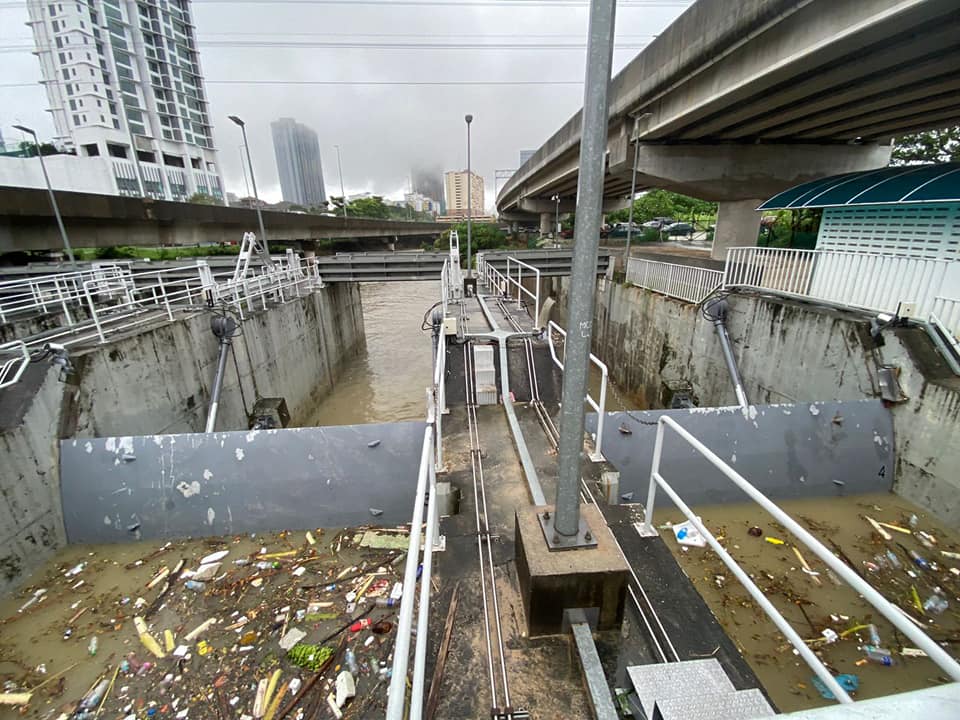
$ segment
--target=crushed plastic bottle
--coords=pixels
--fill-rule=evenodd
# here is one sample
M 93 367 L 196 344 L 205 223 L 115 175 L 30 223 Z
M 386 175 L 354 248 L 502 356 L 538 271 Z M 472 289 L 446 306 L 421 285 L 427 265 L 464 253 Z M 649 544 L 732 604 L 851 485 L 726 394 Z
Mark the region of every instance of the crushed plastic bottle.
M 923 602 L 923 607 L 926 612 L 940 615 L 948 608 L 949 604 L 947 600 L 938 594 L 934 593 Z
M 191 590 L 196 591 L 201 591 L 205 589 L 206 583 L 200 581 L 188 580 L 185 583 L 185 587 Z
M 356 675 L 358 672 L 358 666 L 356 656 L 352 648 L 348 648 L 345 653 L 345 663 L 352 674 Z
M 895 664 L 895 660 L 889 650 L 869 645 L 865 645 L 864 649 L 867 659 L 871 662 L 886 666 L 892 666 Z

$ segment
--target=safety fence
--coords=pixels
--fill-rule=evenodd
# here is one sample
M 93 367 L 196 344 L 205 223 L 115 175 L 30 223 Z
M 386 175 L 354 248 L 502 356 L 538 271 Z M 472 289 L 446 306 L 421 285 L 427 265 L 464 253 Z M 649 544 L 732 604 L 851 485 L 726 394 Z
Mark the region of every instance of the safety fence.
M 932 319 L 939 322 L 951 335 L 955 343 L 960 337 L 960 299 L 944 297 L 936 297 L 930 314 Z
M 436 474 L 443 466 L 441 421 L 445 408 L 446 343 L 445 334 L 441 331 L 436 346 L 432 387 L 427 388 L 427 423 L 425 427 L 408 543 L 390 682 L 386 710 L 386 720 L 423 717 L 432 570 L 432 555 L 438 538 L 439 518 L 436 497 Z M 441 288 L 441 296 L 445 299 L 451 288 L 444 282 Z M 410 678 L 411 643 L 414 638 L 413 669 Z M 414 613 L 416 605 L 416 626 L 414 630 Z
M 93 342 L 106 343 L 111 337 L 145 324 L 175 320 L 178 313 L 217 307 L 234 312 L 243 320 L 249 314 L 275 303 L 282 303 L 323 286 L 317 266 L 303 261 L 290 250 L 285 256 L 273 258 L 272 266 L 238 278 L 233 271 L 214 273 L 205 260 L 197 260 L 196 264 L 134 273 L 128 267 L 117 266 L 67 274 L 17 281 L 25 290 L 5 297 L 17 297 L 16 303 L 5 306 L 23 317 L 27 314 L 62 311 L 62 326 L 20 340 L 28 349 L 51 343 L 67 346 Z
M 695 304 L 700 304 L 722 284 L 724 275 L 722 271 L 699 267 L 631 257 L 628 261 L 626 279 L 628 283 L 641 287 L 678 299 Z
M 25 317 L 62 311 L 66 324 L 73 324 L 73 317 L 85 304 L 84 285 L 89 282 L 94 284 L 99 295 L 124 295 L 133 287 L 131 262 L 118 263 L 94 263 L 91 267 L 77 271 L 28 277 L 0 282 L 0 323 L 7 323 Z
M 30 361 L 30 354 L 25 344 L 19 340 L 0 344 L 0 389 L 7 387 L 16 383 L 22 375 Z
M 959 265 L 946 260 L 848 251 L 738 247 L 729 249 L 724 272 L 723 287 L 731 289 L 747 289 L 816 301 L 845 309 L 893 314 L 911 305 L 909 316 L 926 320 L 934 309 L 937 298 L 943 295 L 949 286 L 960 281 L 956 276 Z
M 890 602 L 803 527 L 672 418 L 663 414 L 658 421 L 645 515 L 640 529 L 643 535 L 655 535 L 654 514 L 657 489 L 661 488 L 759 605 L 817 676 L 840 703 L 853 703 L 852 699 L 814 651 L 792 627 L 745 571 L 706 527 L 660 472 L 665 429 L 669 428 L 769 514 L 838 576 L 875 608 L 915 645 L 955 681 L 960 681 L 960 665 L 934 640 L 898 607 Z
M 608 377 L 608 367 L 592 353 L 589 357 L 592 364 L 598 368 L 601 374 L 599 401 L 595 400 L 588 391 L 585 401 L 597 412 L 598 417 L 594 451 L 590 456 L 591 460 L 598 462 L 603 461 L 602 450 L 602 445 Z M 567 332 L 554 322 L 549 320 L 547 327 L 547 338 L 552 360 L 560 370 L 564 371 L 564 360 L 557 355 L 556 347 L 553 336 L 554 331 L 566 341 Z M 564 353 L 566 343 L 564 341 Z
M 488 287 L 493 288 L 503 297 L 516 298 L 517 309 L 523 309 L 525 297 L 532 301 L 532 312 L 531 317 L 535 325 L 538 321 L 540 309 L 540 285 L 541 271 L 536 267 L 511 256 L 507 258 L 506 273 L 502 273 L 486 260 L 481 253 L 478 257 L 478 273 L 481 279 Z M 534 279 L 535 291 L 531 291 L 523 285 L 524 267 L 527 271 L 526 277 Z

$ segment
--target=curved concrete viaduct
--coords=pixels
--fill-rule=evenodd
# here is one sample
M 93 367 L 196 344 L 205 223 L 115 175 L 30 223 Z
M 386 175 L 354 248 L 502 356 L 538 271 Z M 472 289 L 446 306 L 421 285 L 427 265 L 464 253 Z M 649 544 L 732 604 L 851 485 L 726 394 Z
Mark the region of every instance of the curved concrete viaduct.
M 639 143 L 637 188 L 661 187 L 721 203 L 713 256 L 724 258 L 726 246 L 755 243 L 760 217 L 753 211 L 761 200 L 797 183 L 832 174 L 887 165 L 891 138 L 902 133 L 945 126 L 960 120 L 960 7 L 953 0 L 718 0 L 698 0 L 612 80 L 604 195 L 607 207 L 626 206 L 634 154 Z M 496 202 L 504 219 L 519 220 L 556 211 L 552 196 L 560 195 L 560 212 L 573 211 L 577 189 L 581 112 L 559 129 L 506 183 Z

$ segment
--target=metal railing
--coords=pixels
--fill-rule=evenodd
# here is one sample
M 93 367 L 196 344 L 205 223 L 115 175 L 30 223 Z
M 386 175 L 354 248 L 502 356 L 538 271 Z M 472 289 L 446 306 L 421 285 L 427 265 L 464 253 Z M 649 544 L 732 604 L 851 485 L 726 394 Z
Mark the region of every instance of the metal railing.
M 960 336 L 960 299 L 950 298 L 939 296 L 934 299 L 930 314 L 931 318 L 937 321 L 950 333 L 956 344 Z
M 524 295 L 530 298 L 533 302 L 533 310 L 532 319 L 535 325 L 539 321 L 540 305 L 540 281 L 541 273 L 539 269 L 511 256 L 507 258 L 507 270 L 506 274 L 499 271 L 480 254 L 478 258 L 478 274 L 484 283 L 503 297 L 513 298 L 513 288 L 516 288 L 516 300 L 518 309 L 522 309 Z M 522 285 L 522 271 L 524 267 L 532 272 L 536 285 L 536 291 L 532 292 Z M 511 270 L 511 265 L 515 265 L 517 269 L 517 276 L 513 277 Z
M 7 323 L 15 319 L 54 312 L 62 312 L 64 321 L 68 325 L 74 325 L 74 315 L 86 305 L 83 286 L 88 281 L 97 283 L 98 292 L 104 296 L 111 293 L 126 294 L 132 287 L 131 262 L 121 263 L 95 263 L 90 269 L 30 277 L 0 282 L 0 323 Z
M 401 720 L 405 717 L 421 719 L 423 711 L 432 568 L 432 554 L 438 534 L 439 522 L 436 499 L 436 472 L 442 468 L 442 437 L 441 420 L 445 407 L 445 367 L 446 345 L 445 335 L 441 332 L 435 353 L 433 384 L 427 391 L 427 426 L 425 427 L 405 565 L 402 596 L 400 605 L 386 713 L 387 720 Z M 410 682 L 409 713 L 406 706 L 411 639 L 414 633 L 413 623 L 415 601 L 418 605 L 413 664 L 413 674 Z M 417 569 L 422 561 L 418 600 L 417 585 Z M 447 285 L 442 285 L 441 294 L 447 295 Z M 426 519 L 423 517 L 426 498 Z
M 60 328 L 20 339 L 28 349 L 52 341 L 67 346 L 91 342 L 106 343 L 110 337 L 148 323 L 174 321 L 177 313 L 194 311 L 214 305 L 225 307 L 237 313 L 242 321 L 251 312 L 268 307 L 270 303 L 281 303 L 323 286 L 316 264 L 304 265 L 298 256 L 291 254 L 276 259 L 271 269 L 235 280 L 232 271 L 214 274 L 204 259 L 198 260 L 196 265 L 135 273 L 122 269 L 99 273 L 76 273 L 56 301 L 64 307 L 66 322 Z M 35 279 L 38 287 L 43 288 L 59 282 L 59 275 Z M 85 318 L 76 312 L 83 307 Z M 42 307 L 39 299 L 34 308 Z M 72 303 L 74 313 L 69 312 Z
M 13 341 L 0 345 L 0 390 L 18 382 L 30 361 L 30 352 L 22 341 Z
M 723 282 L 724 288 L 744 288 L 815 301 L 847 309 L 875 312 L 896 313 L 901 303 L 914 303 L 913 317 L 927 318 L 933 307 L 935 299 L 941 294 L 950 262 L 945 260 L 846 251 L 737 247 L 728 249 Z
M 631 257 L 628 261 L 626 276 L 627 282 L 671 297 L 695 304 L 699 304 L 715 291 L 723 282 L 724 273 L 718 270 Z
M 595 462 L 600 462 L 604 460 L 602 453 L 602 443 L 605 413 L 605 406 L 608 377 L 608 367 L 591 352 L 590 357 L 591 362 L 601 371 L 601 381 L 599 402 L 595 401 L 588 391 L 585 399 L 598 415 L 594 452 L 590 454 L 590 459 Z M 554 330 L 566 340 L 567 332 L 554 322 L 549 320 L 547 327 L 547 338 L 552 359 L 562 372 L 564 368 L 563 360 L 557 356 L 556 349 L 553 339 Z
M 955 681 L 960 681 L 960 665 L 904 613 L 837 557 L 809 532 L 672 418 L 663 414 L 659 419 L 650 476 L 650 481 L 643 525 L 643 534 L 656 535 L 653 520 L 657 488 L 661 488 L 698 531 L 810 667 L 842 704 L 854 702 L 829 670 L 737 562 L 709 531 L 664 478 L 660 470 L 665 427 L 669 427 L 696 451 L 767 512 L 789 532 L 814 553 L 821 561 L 876 609 L 902 633 L 906 636 L 949 676 Z

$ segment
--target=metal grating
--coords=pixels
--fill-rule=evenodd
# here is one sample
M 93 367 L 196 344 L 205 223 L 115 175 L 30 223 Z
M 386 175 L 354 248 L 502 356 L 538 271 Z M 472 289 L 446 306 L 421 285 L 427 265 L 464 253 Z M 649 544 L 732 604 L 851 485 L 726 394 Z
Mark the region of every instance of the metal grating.
M 628 667 L 627 672 L 647 717 L 652 719 L 655 703 L 668 698 L 688 696 L 695 687 L 700 693 L 721 694 L 733 694 L 736 690 L 716 658 L 711 658 L 672 663 Z
M 775 714 L 761 692 L 755 689 L 711 695 L 698 692 L 692 685 L 687 687 L 686 694 L 657 701 L 653 715 L 647 715 L 653 720 L 748 720 L 752 718 L 771 717 Z

